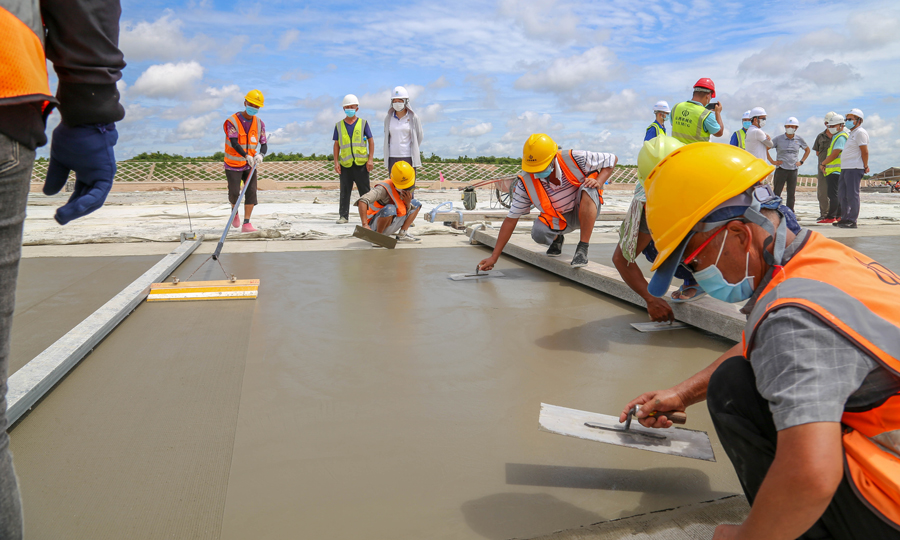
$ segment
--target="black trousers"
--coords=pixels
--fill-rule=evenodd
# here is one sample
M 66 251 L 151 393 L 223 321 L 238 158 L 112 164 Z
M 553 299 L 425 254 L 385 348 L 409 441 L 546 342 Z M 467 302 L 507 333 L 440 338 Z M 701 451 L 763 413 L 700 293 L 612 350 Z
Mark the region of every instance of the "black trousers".
M 773 184 L 774 192 L 779 198 L 784 187 L 787 186 L 787 200 L 786 204 L 792 211 L 794 210 L 795 194 L 797 184 L 798 170 L 787 170 L 779 167 L 775 169 Z
M 228 185 L 228 198 L 231 205 L 234 205 L 239 197 L 242 187 L 242 182 L 246 182 L 250 169 L 242 171 L 225 170 L 226 177 Z M 257 192 L 257 180 L 258 172 L 255 171 L 245 193 L 243 205 L 258 205 Z
M 727 360 L 715 371 L 710 380 L 707 395 L 708 407 L 718 436 L 738 476 L 745 494 L 751 506 L 774 459 L 777 440 L 777 434 L 768 403 L 757 391 L 754 372 L 749 362 L 742 357 L 734 357 Z M 824 539 L 849 540 L 900 539 L 900 531 L 894 528 L 869 509 L 854 492 L 849 481 L 845 475 L 827 509 L 817 523 L 800 538 L 804 540 Z
M 355 182 L 359 196 L 365 195 L 370 189 L 370 180 L 369 173 L 365 165 L 354 165 L 347 167 L 341 166 L 340 183 L 339 217 L 349 219 L 349 210 L 351 193 Z
M 840 172 L 836 172 L 826 176 L 828 198 L 829 202 L 828 212 L 826 217 L 838 219 L 841 218 L 841 208 L 838 193 L 838 189 L 840 176 Z

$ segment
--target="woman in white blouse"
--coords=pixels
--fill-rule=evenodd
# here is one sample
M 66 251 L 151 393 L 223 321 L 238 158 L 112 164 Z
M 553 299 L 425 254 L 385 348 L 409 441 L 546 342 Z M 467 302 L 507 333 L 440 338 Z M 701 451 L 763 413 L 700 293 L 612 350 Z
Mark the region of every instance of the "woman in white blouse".
M 392 170 L 393 164 L 399 161 L 404 161 L 416 168 L 421 166 L 419 146 L 424 136 L 423 129 L 418 117 L 409 106 L 409 94 L 403 86 L 397 86 L 392 92 L 391 106 L 385 119 L 384 130 L 384 155 L 388 171 Z

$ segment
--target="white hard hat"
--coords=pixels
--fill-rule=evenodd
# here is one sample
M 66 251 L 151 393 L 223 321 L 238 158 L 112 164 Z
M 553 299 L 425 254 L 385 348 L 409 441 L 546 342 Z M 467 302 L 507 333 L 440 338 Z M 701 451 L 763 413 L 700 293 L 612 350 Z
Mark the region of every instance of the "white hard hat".
M 828 121 L 828 125 L 831 126 L 843 124 L 845 123 L 845 120 L 843 116 L 838 114 L 833 114 L 831 118 Z
M 401 86 L 396 86 L 391 95 L 391 99 L 395 99 L 400 98 L 405 99 L 409 99 L 409 94 L 405 87 Z
M 744 112 L 742 116 L 742 120 L 748 120 L 752 118 L 750 109 Z
M 785 123 L 784 125 L 787 126 L 799 126 L 799 123 L 796 117 L 789 117 Z
M 343 98 L 342 107 L 346 107 L 352 105 L 359 105 L 358 97 L 352 94 L 348 94 Z
M 832 111 L 831 111 L 827 113 L 826 114 L 824 118 L 826 123 L 827 124 L 836 113 Z
M 751 109 L 750 114 L 751 118 L 761 116 L 767 116 L 767 114 L 764 108 L 760 107 L 755 107 Z
M 864 119 L 864 115 L 862 111 L 858 108 L 854 108 L 847 114 L 851 114 L 856 116 L 860 118 L 860 119 Z
M 670 108 L 667 102 L 662 100 L 656 103 L 653 109 L 654 112 L 660 112 L 671 113 Z

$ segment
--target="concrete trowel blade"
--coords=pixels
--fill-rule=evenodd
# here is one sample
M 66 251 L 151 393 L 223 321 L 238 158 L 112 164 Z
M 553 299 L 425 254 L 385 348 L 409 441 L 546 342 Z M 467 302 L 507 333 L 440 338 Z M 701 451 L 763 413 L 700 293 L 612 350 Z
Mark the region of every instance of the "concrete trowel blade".
M 397 239 L 393 237 L 379 233 L 370 229 L 366 229 L 357 225 L 354 231 L 353 236 L 389 249 L 394 249 L 397 243 Z
M 487 272 L 481 272 L 477 274 L 472 273 L 466 274 L 452 274 L 448 277 L 453 281 L 472 280 L 485 278 L 492 277 L 502 277 L 505 275 L 499 271 L 489 271 Z
M 641 332 L 653 332 L 673 330 L 689 328 L 689 325 L 678 321 L 674 321 L 670 323 L 651 322 L 641 323 L 631 323 L 632 327 Z
M 551 405 L 542 403 L 539 420 L 541 429 L 554 433 L 592 441 L 678 456 L 715 462 L 715 457 L 708 436 L 705 432 L 677 428 L 659 429 L 645 428 L 636 421 L 632 422 L 630 429 L 636 432 L 647 432 L 657 435 L 664 435 L 666 439 L 657 439 L 634 435 L 624 432 L 593 428 L 585 426 L 586 422 L 606 426 L 614 430 L 620 430 L 624 428 L 617 417 Z

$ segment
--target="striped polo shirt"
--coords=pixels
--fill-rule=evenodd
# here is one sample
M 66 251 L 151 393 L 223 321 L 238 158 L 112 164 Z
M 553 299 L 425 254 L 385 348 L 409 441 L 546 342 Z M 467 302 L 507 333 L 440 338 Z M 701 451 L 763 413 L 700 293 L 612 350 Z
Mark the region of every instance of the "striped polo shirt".
M 554 169 L 557 173 L 561 184 L 557 186 L 545 179 L 538 179 L 545 189 L 553 207 L 559 212 L 564 214 L 574 209 L 579 187 L 567 181 L 560 172 L 560 168 L 556 158 L 554 158 Z M 616 161 L 616 155 L 609 153 L 603 153 L 575 150 L 573 156 L 576 162 L 587 175 L 604 168 L 613 167 Z M 529 214 L 533 206 L 522 181 L 520 179 L 516 185 L 511 205 L 507 217 L 516 219 Z

